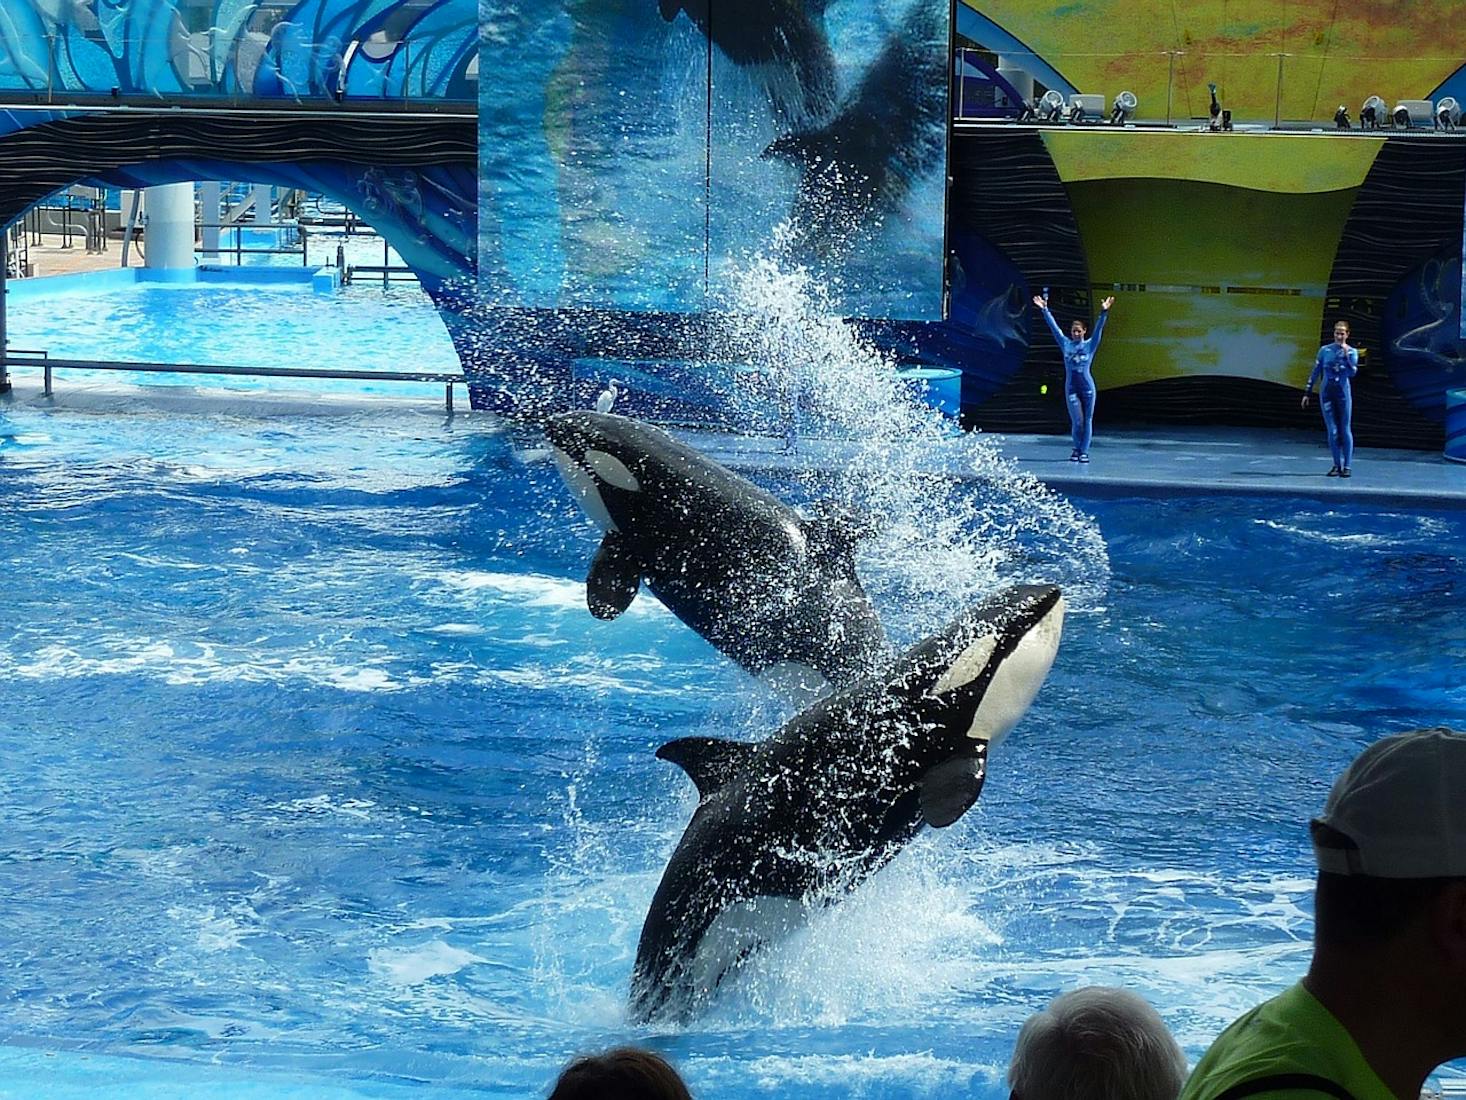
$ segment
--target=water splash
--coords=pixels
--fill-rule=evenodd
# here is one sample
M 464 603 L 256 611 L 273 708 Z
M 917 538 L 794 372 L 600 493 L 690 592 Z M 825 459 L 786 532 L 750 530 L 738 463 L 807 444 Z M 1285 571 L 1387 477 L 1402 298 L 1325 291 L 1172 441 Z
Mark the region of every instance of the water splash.
M 738 396 L 751 420 L 772 401 L 785 425 L 788 447 L 818 451 L 833 461 L 794 477 L 807 499 L 825 499 L 872 520 L 873 532 L 859 550 L 863 579 L 894 638 L 904 644 L 938 627 L 967 605 L 1001 585 L 1020 581 L 1060 583 L 1073 610 L 1101 607 L 1110 577 L 1108 553 L 1096 521 L 1004 457 L 994 440 L 958 431 L 947 417 L 921 400 L 897 371 L 896 359 L 863 337 L 838 312 L 831 292 L 803 267 L 782 262 L 777 238 L 771 248 L 729 275 L 730 291 L 720 333 L 720 358 L 753 366 L 758 383 Z

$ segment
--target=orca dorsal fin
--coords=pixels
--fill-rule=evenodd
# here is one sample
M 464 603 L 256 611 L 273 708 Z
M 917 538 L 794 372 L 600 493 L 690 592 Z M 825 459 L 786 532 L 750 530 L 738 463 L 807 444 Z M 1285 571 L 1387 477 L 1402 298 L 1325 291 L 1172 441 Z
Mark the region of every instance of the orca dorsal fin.
M 874 524 L 870 518 L 854 509 L 835 502 L 821 501 L 810 507 L 808 516 L 801 523 L 812 552 L 817 558 L 828 563 L 845 563 L 852 572 L 854 567 L 854 546 L 874 533 Z
M 955 757 L 928 770 L 922 778 L 919 791 L 919 800 L 924 820 L 933 827 L 938 828 L 949 826 L 961 817 L 976 801 L 984 783 L 987 751 L 985 744 L 980 744 L 970 753 Z
M 658 758 L 677 764 L 687 773 L 704 799 L 710 796 L 731 780 L 753 754 L 755 745 L 717 738 L 692 736 L 678 739 L 663 744 L 655 753 Z
M 639 564 L 629 550 L 619 532 L 613 530 L 606 533 L 590 567 L 587 578 L 587 603 L 590 611 L 598 619 L 613 620 L 628 608 L 639 589 L 641 572 Z

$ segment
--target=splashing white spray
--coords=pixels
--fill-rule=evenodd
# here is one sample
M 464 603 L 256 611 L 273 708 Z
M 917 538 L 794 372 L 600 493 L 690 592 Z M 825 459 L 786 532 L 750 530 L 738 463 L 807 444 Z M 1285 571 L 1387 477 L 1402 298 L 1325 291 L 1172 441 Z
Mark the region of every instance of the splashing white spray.
M 725 354 L 754 366 L 770 384 L 798 438 L 792 444 L 832 459 L 824 470 L 796 475 L 808 497 L 829 499 L 873 521 L 873 534 L 860 548 L 862 578 L 896 642 L 903 645 L 932 630 L 999 585 L 1021 580 L 1061 584 L 1072 610 L 1094 609 L 1102 603 L 1110 577 L 1107 549 L 1094 519 L 1017 467 L 987 438 L 957 432 L 942 413 L 918 399 L 897 372 L 895 360 L 859 335 L 834 309 L 828 292 L 803 268 L 782 263 L 765 253 L 731 274 L 724 333 Z

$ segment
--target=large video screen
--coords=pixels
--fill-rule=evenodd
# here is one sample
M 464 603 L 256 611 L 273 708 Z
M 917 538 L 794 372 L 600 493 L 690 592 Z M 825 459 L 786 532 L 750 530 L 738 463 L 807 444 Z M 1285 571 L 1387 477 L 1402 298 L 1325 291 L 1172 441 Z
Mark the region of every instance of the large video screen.
M 816 271 L 841 311 L 852 316 L 934 319 L 941 315 L 951 11 L 947 0 L 514 0 L 482 0 L 480 8 L 480 278 L 488 299 L 503 305 L 692 312 L 719 307 L 738 273 L 758 254 Z

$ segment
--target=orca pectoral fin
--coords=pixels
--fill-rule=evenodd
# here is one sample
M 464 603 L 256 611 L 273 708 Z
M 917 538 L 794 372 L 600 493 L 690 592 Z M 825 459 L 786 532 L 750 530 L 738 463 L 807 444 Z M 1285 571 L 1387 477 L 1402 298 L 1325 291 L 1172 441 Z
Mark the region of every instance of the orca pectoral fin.
M 587 578 L 587 603 L 590 611 L 598 619 L 613 620 L 628 608 L 637 593 L 640 583 L 640 565 L 626 547 L 623 538 L 614 530 L 605 535 L 592 563 Z
M 980 745 L 974 753 L 953 758 L 928 770 L 921 780 L 919 799 L 923 817 L 928 824 L 937 828 L 946 827 L 958 820 L 977 800 L 985 779 L 986 747 Z
M 708 737 L 685 737 L 665 743 L 656 752 L 657 757 L 681 766 L 695 784 L 702 798 L 706 798 L 722 787 L 742 769 L 755 750 L 751 744 Z

